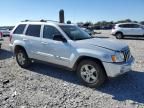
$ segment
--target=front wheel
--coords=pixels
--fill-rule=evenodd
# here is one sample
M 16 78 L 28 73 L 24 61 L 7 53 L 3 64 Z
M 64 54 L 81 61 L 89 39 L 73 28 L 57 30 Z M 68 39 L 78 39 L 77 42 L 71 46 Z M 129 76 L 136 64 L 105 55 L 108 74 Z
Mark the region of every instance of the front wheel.
M 79 65 L 77 69 L 77 74 L 79 78 L 84 84 L 85 85 L 89 87 L 97 87 L 101 85 L 102 85 L 102 84 L 105 80 L 106 76 L 103 68 L 100 64 L 100 63 L 90 60 L 85 60 L 83 61 L 79 64 Z
M 18 63 L 20 67 L 25 68 L 27 68 L 30 64 L 30 60 L 27 55 L 25 51 L 23 50 L 18 50 L 16 53 L 16 57 L 17 63 Z

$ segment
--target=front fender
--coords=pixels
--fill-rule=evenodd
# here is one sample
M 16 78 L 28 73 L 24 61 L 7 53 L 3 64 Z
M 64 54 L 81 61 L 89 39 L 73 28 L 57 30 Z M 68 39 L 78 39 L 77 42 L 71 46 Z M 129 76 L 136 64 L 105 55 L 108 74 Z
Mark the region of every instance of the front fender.
M 111 56 L 113 52 L 114 51 L 106 50 L 108 49 L 103 50 L 99 50 L 85 49 L 77 49 L 77 53 L 74 53 L 76 54 L 72 56 L 70 60 L 71 60 L 70 65 L 71 69 L 73 67 L 79 58 L 84 56 L 98 59 L 103 62 L 111 62 Z

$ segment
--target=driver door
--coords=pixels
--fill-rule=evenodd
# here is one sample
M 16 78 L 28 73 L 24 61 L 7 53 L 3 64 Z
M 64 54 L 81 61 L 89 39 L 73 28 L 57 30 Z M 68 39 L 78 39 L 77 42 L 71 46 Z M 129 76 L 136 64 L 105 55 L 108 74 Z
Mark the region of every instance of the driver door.
M 44 55 L 46 59 L 44 59 L 48 62 L 61 65 L 68 66 L 70 62 L 70 56 L 72 55 L 71 46 L 66 42 L 59 41 L 53 40 L 54 35 L 61 35 L 61 34 L 58 30 L 58 29 L 52 26 L 46 25 L 44 25 L 43 32 L 43 36 L 42 41 L 43 55 Z

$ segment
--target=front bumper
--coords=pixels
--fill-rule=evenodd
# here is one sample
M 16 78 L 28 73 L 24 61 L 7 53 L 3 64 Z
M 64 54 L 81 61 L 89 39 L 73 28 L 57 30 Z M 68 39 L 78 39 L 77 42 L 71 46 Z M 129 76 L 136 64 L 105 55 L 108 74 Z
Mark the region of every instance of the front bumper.
M 108 77 L 115 77 L 123 74 L 132 70 L 131 67 L 134 61 L 134 59 L 132 56 L 127 62 L 123 63 L 111 63 L 103 62 L 103 64 L 104 66 Z

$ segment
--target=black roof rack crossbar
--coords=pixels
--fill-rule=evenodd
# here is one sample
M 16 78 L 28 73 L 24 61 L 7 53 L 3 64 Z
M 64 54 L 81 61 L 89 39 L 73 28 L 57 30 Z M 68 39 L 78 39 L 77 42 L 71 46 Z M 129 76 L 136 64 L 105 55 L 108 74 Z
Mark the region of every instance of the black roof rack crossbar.
M 40 20 L 25 20 L 20 22 L 47 22 L 48 21 L 53 22 L 57 22 L 59 21 L 47 20 L 42 19 Z

